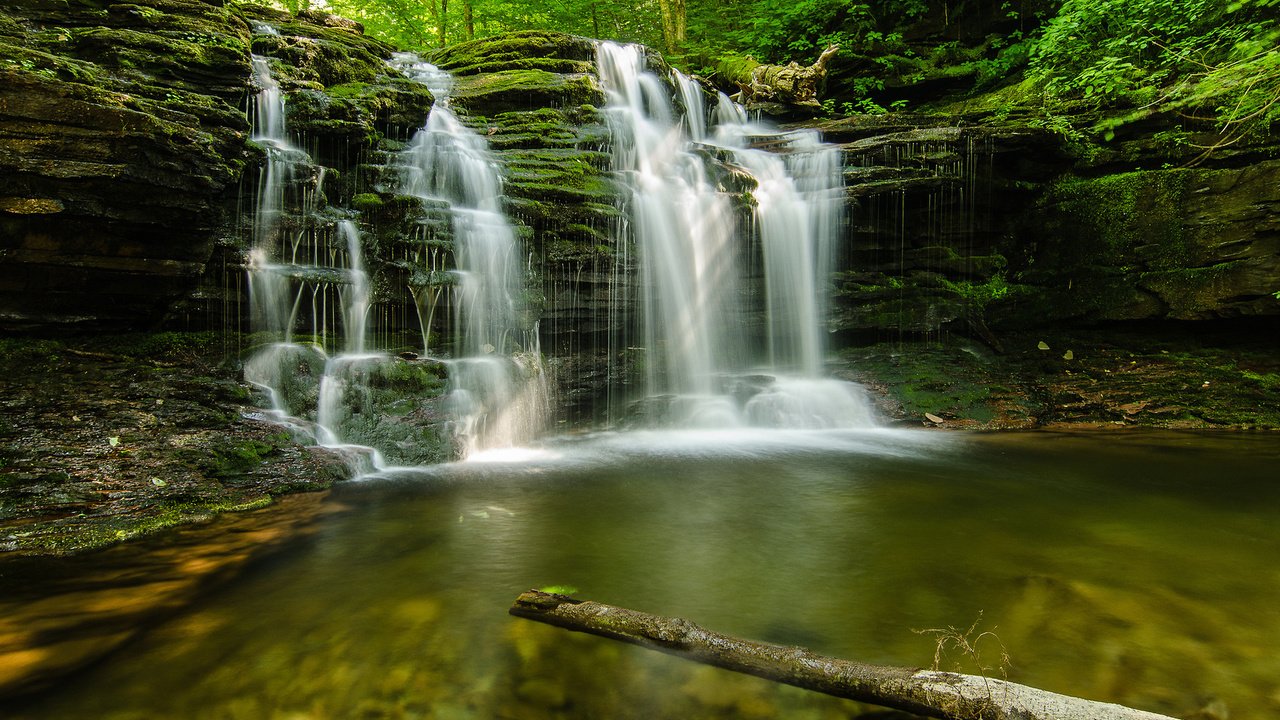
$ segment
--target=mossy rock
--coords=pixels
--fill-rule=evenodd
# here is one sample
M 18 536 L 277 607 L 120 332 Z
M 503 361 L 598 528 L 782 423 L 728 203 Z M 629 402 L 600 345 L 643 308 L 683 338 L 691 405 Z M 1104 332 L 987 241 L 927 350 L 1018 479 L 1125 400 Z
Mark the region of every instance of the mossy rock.
M 490 148 L 498 152 L 514 149 L 536 149 L 554 147 L 568 148 L 577 147 L 582 141 L 582 122 L 557 108 L 536 108 L 526 111 L 500 113 L 490 118 L 470 118 L 469 122 L 484 128 Z
M 290 132 L 305 134 L 345 136 L 363 144 L 371 144 L 378 138 L 375 128 L 389 125 L 403 128 L 418 127 L 423 123 L 435 100 L 424 86 L 404 79 L 380 76 L 377 83 L 347 83 L 324 89 L 300 88 L 288 94 Z
M 278 450 L 273 444 L 254 439 L 225 439 L 191 454 L 190 461 L 207 477 L 226 482 L 232 481 L 247 474 L 259 466 L 269 456 Z
M 0 286 L 11 288 L 43 287 L 36 303 L 30 293 L 4 293 L 0 300 L 0 315 L 27 326 L 54 323 L 146 324 L 156 320 L 197 282 L 212 252 L 215 233 L 234 208 L 234 196 L 246 159 L 243 143 L 249 129 L 241 106 L 248 82 L 248 25 L 231 10 L 217 4 L 163 1 L 93 7 L 34 0 L 21 3 L 0 2 L 0 14 L 21 21 L 4 23 L 0 36 L 0 127 L 0 166 L 0 175 L 20 180 L 5 193 L 4 229 L 9 255 L 0 273 Z
M 564 75 L 543 70 L 527 70 L 507 70 L 458 78 L 453 91 L 452 102 L 475 114 L 492 115 L 504 112 L 570 105 L 603 104 L 604 94 L 591 74 Z
M 1134 172 L 1088 179 L 1068 179 L 1052 187 L 1044 201 L 1065 217 L 1075 235 L 1074 242 L 1061 246 L 1063 261 L 1073 264 L 1104 262 L 1119 265 L 1143 261 L 1153 269 L 1172 269 L 1193 262 L 1184 231 L 1187 193 L 1192 191 L 1202 171 L 1176 169 Z
M 357 23 L 323 13 L 305 11 L 295 16 L 266 8 L 247 6 L 242 11 L 252 21 L 269 25 L 277 34 L 259 33 L 252 35 L 253 52 L 275 59 L 272 65 L 273 75 L 286 90 L 302 88 L 320 89 L 348 85 L 386 84 L 390 77 L 397 77 L 387 67 L 385 61 L 394 52 L 394 48 L 376 39 L 363 35 L 361 26 Z M 342 99 L 357 100 L 364 98 L 369 94 L 368 90 L 348 88 L 338 94 Z M 400 77 L 405 86 L 400 91 L 418 93 L 407 89 L 412 84 Z
M 446 405 L 447 369 L 443 363 L 385 357 L 357 360 L 343 368 L 335 387 L 341 394 L 340 409 L 336 417 L 330 419 L 336 434 L 346 442 L 380 448 L 388 462 L 400 465 L 425 465 L 451 459 L 453 450 Z
M 511 150 L 501 154 L 506 170 L 504 179 L 514 195 L 538 199 L 542 196 L 534 188 L 551 184 L 558 186 L 564 192 L 572 192 L 583 201 L 597 201 L 615 196 L 615 190 L 603 184 L 608 175 L 606 170 L 607 156 L 602 153 L 570 149 Z
M 247 19 L 270 25 L 278 34 L 255 33 L 252 42 L 254 52 L 285 61 L 272 69 L 278 69 L 282 84 L 313 83 L 326 87 L 348 83 L 370 83 L 386 72 L 385 61 L 396 49 L 377 39 L 364 35 L 362 27 L 358 23 L 322 12 L 304 11 L 295 16 L 278 10 L 256 6 L 243 6 L 241 11 Z
M 436 65 L 457 75 L 467 75 L 506 69 L 526 70 L 535 69 L 559 73 L 575 73 L 588 72 L 595 57 L 595 42 L 589 39 L 557 32 L 533 30 L 509 33 L 457 44 L 432 53 L 429 59 Z

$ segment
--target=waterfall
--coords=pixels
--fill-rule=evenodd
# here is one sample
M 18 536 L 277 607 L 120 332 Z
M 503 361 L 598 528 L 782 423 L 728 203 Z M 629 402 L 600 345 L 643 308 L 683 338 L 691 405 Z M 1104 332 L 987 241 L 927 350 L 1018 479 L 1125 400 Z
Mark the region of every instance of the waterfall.
M 610 97 L 605 110 L 615 136 L 614 168 L 631 190 L 627 208 L 639 254 L 645 321 L 646 373 L 651 391 L 701 399 L 715 397 L 716 373 L 736 352 L 731 313 L 738 274 L 733 242 L 733 211 L 728 197 L 711 184 L 704 161 L 695 155 L 674 116 L 668 89 L 656 76 L 643 71 L 643 57 L 638 48 L 604 44 L 600 45 L 600 77 Z
M 672 81 L 686 109 L 681 123 L 671 102 L 672 88 L 646 69 L 640 47 L 600 43 L 597 56 L 599 74 L 608 98 L 605 110 L 614 136 L 614 169 L 628 188 L 623 207 L 639 258 L 649 399 L 644 410 L 652 420 L 679 426 L 716 427 L 754 426 L 816 428 L 865 426 L 871 423 L 868 407 L 858 386 L 822 377 L 824 358 L 825 287 L 833 244 L 839 231 L 843 190 L 838 151 L 821 143 L 815 132 L 782 132 L 765 124 L 748 122 L 745 111 L 721 94 L 713 117 L 716 127 L 707 129 L 702 94 L 691 80 L 676 72 Z M 764 329 L 760 336 L 751 335 L 750 270 L 759 254 L 764 275 Z M 739 224 L 733 196 L 750 193 L 751 221 Z
M 680 94 L 682 104 L 685 111 L 685 125 L 690 139 L 695 142 L 702 141 L 706 135 L 705 103 L 703 99 L 703 90 L 700 84 L 694 79 L 677 70 L 673 70 L 673 76 Z
M 524 252 L 501 208 L 502 185 L 498 167 L 484 138 L 463 124 L 448 106 L 449 76 L 408 53 L 395 56 L 391 63 L 432 90 L 437 100 L 423 127 L 415 135 L 402 158 L 401 192 L 421 199 L 426 204 L 443 202 L 448 206 L 451 219 L 455 265 L 453 359 L 449 360 L 452 405 L 457 421 L 456 431 L 466 456 L 527 443 L 542 429 L 549 410 L 548 386 L 543 366 L 536 321 L 530 319 L 522 301 Z
M 284 129 L 284 101 L 278 84 L 272 77 L 265 57 L 253 56 L 251 65 L 259 91 L 253 105 L 253 133 L 251 139 L 265 151 L 266 163 L 260 176 L 250 253 L 250 300 L 255 329 L 281 333 L 287 341 L 291 330 L 287 317 L 289 302 L 287 296 L 289 284 L 284 270 L 269 261 L 280 223 L 284 200 L 284 191 L 292 176 L 297 153 L 289 144 Z
M 825 291 L 818 282 L 830 273 L 830 258 L 839 228 L 844 195 L 838 149 L 821 144 L 813 132 L 794 132 L 777 135 L 765 129 L 769 145 L 778 153 L 752 147 L 762 128 L 739 122 L 728 122 L 717 127 L 716 141 L 733 151 L 733 159 L 757 181 L 752 192 L 765 269 L 767 308 L 767 340 L 771 366 L 812 378 L 820 377 L 823 366 L 822 322 L 825 316 Z
M 551 406 L 535 314 L 524 304 L 532 261 L 503 212 L 502 173 L 488 143 L 449 106 L 450 76 L 411 55 L 399 54 L 390 63 L 431 90 L 438 100 L 407 146 L 395 154 L 377 192 L 416 197 L 420 207 L 413 230 L 397 241 L 394 258 L 369 262 L 376 270 L 391 262 L 404 271 L 418 312 L 422 353 L 390 354 L 370 332 L 374 288 L 355 211 L 328 207 L 323 188 L 326 171 L 290 141 L 285 98 L 265 59 L 254 57 L 253 141 L 265 152 L 247 260 L 257 350 L 245 361 L 245 377 L 269 395 L 273 417 L 320 444 L 347 452 L 357 474 L 389 465 L 433 462 L 441 457 L 441 424 L 446 422 L 457 453 L 474 459 L 529 443 L 544 429 Z M 641 323 L 608 335 L 634 364 L 626 377 L 645 377 L 647 397 L 632 409 L 666 426 L 689 427 L 849 428 L 870 424 L 859 387 L 824 377 L 823 298 L 831 249 L 840 230 L 843 191 L 838 153 L 810 132 L 783 132 L 754 121 L 722 94 L 715 103 L 695 80 L 676 72 L 666 80 L 646 71 L 639 49 L 602 43 L 598 51 L 600 79 L 609 99 L 604 112 L 613 133 L 613 168 L 626 188 L 617 241 L 619 261 L 609 293 L 626 299 L 636 287 Z M 432 326 L 438 308 L 452 334 L 442 342 Z
M 343 300 L 346 344 L 346 353 L 359 355 L 364 353 L 367 330 L 367 318 L 370 306 L 370 292 L 368 276 L 364 269 L 362 244 L 360 235 L 355 223 L 350 220 L 341 220 L 338 225 L 340 232 L 346 240 L 349 284 Z
M 263 148 L 267 158 L 260 176 L 248 267 L 253 329 L 276 340 L 258 349 L 245 361 L 245 379 L 267 393 L 273 418 L 313 441 L 344 452 L 357 475 L 385 465 L 379 450 L 351 441 L 344 427 L 353 417 L 350 393 L 365 394 L 364 409 L 369 410 L 367 379 L 389 360 L 384 354 L 366 354 L 367 319 L 371 301 L 359 230 L 352 220 L 324 217 L 317 211 L 325 172 L 288 140 L 284 97 L 264 57 L 253 56 L 252 66 L 258 91 L 252 107 L 253 141 Z M 301 321 L 310 331 L 313 342 L 295 343 L 295 328 Z M 344 343 L 338 344 L 336 328 L 330 328 L 331 315 L 336 325 L 339 316 Z M 330 358 L 325 349 L 332 342 L 342 353 Z M 304 304 L 309 312 L 299 314 Z

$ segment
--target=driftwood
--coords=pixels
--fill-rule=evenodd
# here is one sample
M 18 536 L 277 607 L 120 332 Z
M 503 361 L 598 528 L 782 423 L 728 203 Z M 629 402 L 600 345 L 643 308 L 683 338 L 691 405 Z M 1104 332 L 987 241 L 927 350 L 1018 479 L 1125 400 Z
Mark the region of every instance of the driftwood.
M 946 720 L 1175 720 L 1169 717 L 1122 706 L 1062 695 L 993 678 L 939 671 L 878 666 L 814 654 L 802 648 L 765 644 L 710 632 L 684 619 L 661 617 L 619 607 L 531 590 L 519 596 L 510 610 L 511 615 L 654 649 L 710 665 L 840 697 Z
M 720 63 L 717 70 L 740 89 L 733 99 L 743 105 L 762 103 L 779 103 L 816 109 L 820 107 L 817 96 L 820 85 L 827 72 L 827 64 L 839 49 L 835 44 L 825 49 L 814 64 L 804 67 L 793 61 L 785 65 L 760 64 L 749 58 L 731 60 Z

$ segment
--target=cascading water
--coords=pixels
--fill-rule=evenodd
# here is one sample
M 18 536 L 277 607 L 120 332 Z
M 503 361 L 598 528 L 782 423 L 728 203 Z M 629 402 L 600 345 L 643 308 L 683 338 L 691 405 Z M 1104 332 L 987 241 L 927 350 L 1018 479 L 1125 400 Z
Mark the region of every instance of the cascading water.
M 347 220 L 341 220 L 338 225 L 341 235 L 345 238 L 348 255 L 348 271 L 350 282 L 344 295 L 342 303 L 344 310 L 344 328 L 347 353 L 359 355 L 365 352 L 368 313 L 370 308 L 370 292 L 368 276 L 364 268 L 363 251 L 359 231 L 354 222 Z
M 731 312 L 735 307 L 737 272 L 733 244 L 733 211 L 728 197 L 711 184 L 704 161 L 691 152 L 668 99 L 669 90 L 656 76 L 644 72 L 639 48 L 600 45 L 599 75 L 610 96 L 606 112 L 615 134 L 614 168 L 631 190 L 627 210 L 638 248 L 645 318 L 646 369 L 649 388 L 696 401 L 700 413 L 715 413 L 716 373 L 736 351 Z
M 449 77 L 441 71 L 409 54 L 399 54 L 392 63 L 410 77 L 429 86 L 437 100 L 423 128 L 417 132 L 403 156 L 401 191 L 429 203 L 446 202 L 451 217 L 455 265 L 453 358 L 449 361 L 452 402 L 464 455 L 521 445 L 534 438 L 544 425 L 549 408 L 547 382 L 543 369 L 536 321 L 531 321 L 521 303 L 523 251 L 501 208 L 501 178 L 484 138 L 464 125 L 448 107 Z
M 350 219 L 319 221 L 316 208 L 325 172 L 304 152 L 288 142 L 284 99 L 265 58 L 254 56 L 251 61 L 259 91 L 254 103 L 254 141 L 266 150 L 266 162 L 259 184 L 249 268 L 253 331 L 272 335 L 276 341 L 259 349 L 245 363 L 245 378 L 268 394 L 275 418 L 323 445 L 343 449 L 358 474 L 385 465 L 379 450 L 348 442 L 341 427 L 350 417 L 351 403 L 344 398 L 370 373 L 369 365 L 386 361 L 386 355 L 365 353 L 370 292 L 359 231 Z M 314 342 L 294 343 L 294 332 L 302 305 L 309 306 L 307 322 Z M 333 311 L 340 315 L 344 342 L 339 345 L 328 322 Z M 324 349 L 332 341 L 341 353 L 329 358 Z M 314 391 L 310 378 L 321 378 Z M 336 308 L 330 307 L 331 297 L 336 293 Z M 303 420 L 314 412 L 314 422 Z
M 431 296 L 428 312 L 421 312 L 422 354 L 446 360 L 407 361 L 370 348 L 371 283 L 363 260 L 362 237 L 351 212 L 322 207 L 324 170 L 289 142 L 283 97 L 265 59 L 253 58 L 259 91 L 254 107 L 254 139 L 266 150 L 249 257 L 254 329 L 276 337 L 246 362 L 245 376 L 270 394 L 275 415 L 326 446 L 351 448 L 362 472 L 387 465 L 377 448 L 388 451 L 394 462 L 414 464 L 436 455 L 416 449 L 426 437 L 410 418 L 443 418 L 435 407 L 409 401 L 389 387 L 403 380 L 424 388 L 448 372 L 448 411 L 457 448 L 465 458 L 527 444 L 543 429 L 550 405 L 535 320 L 523 306 L 525 253 L 501 210 L 502 179 L 484 138 L 467 127 L 448 107 L 450 76 L 410 55 L 397 55 L 391 64 L 432 90 L 438 101 L 397 161 L 395 186 L 380 190 L 418 197 L 422 210 L 418 234 L 408 239 L 403 262 L 413 262 L 410 292 Z M 785 133 L 747 121 L 743 110 L 722 95 L 710 122 L 701 86 L 677 72 L 671 86 L 646 71 L 638 48 L 600 45 L 599 66 L 615 136 L 613 165 L 629 189 L 622 228 L 633 240 L 644 315 L 643 340 L 626 344 L 643 358 L 651 399 L 644 410 L 677 427 L 854 427 L 870 424 L 857 386 L 823 378 L 821 279 L 840 219 L 842 191 L 837 153 L 808 133 Z M 437 304 L 453 311 L 450 342 L 433 341 L 431 320 Z M 630 243 L 619 242 L 620 256 L 630 258 Z M 681 98 L 683 114 L 671 103 L 673 93 Z
M 679 426 L 715 427 L 756 426 L 810 428 L 865 426 L 871 424 L 870 412 L 857 385 L 822 378 L 824 306 L 819 278 L 827 277 L 830 250 L 839 229 L 842 189 L 838 151 L 821 143 L 814 132 L 781 132 L 765 125 L 748 123 L 744 111 L 721 94 L 712 131 L 706 128 L 702 94 L 692 82 L 677 73 L 674 79 L 686 109 L 683 123 L 676 115 L 668 86 L 646 69 L 639 46 L 598 45 L 598 69 L 609 100 L 606 109 L 614 134 L 614 168 L 630 190 L 624 202 L 641 269 L 651 415 Z M 742 299 L 749 293 L 742 279 L 751 236 L 737 225 L 729 190 L 749 186 L 763 260 L 766 328 L 763 339 L 753 343 L 743 330 L 751 323 Z
M 284 130 L 284 102 L 279 86 L 272 77 L 265 58 L 253 56 L 252 67 L 259 90 L 253 106 L 253 141 L 265 150 L 266 163 L 260 178 L 250 254 L 250 299 L 254 328 L 281 333 L 287 341 L 291 327 L 287 317 L 290 305 L 288 298 L 289 281 L 283 268 L 273 265 L 269 259 L 279 231 L 286 187 L 292 179 L 294 167 L 303 159 L 288 142 Z

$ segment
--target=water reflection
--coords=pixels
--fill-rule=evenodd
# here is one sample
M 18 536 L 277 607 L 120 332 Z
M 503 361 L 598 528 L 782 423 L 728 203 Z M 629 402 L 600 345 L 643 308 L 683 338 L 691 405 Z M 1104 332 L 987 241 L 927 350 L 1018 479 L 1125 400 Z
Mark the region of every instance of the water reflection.
M 583 597 L 694 620 L 711 629 L 879 663 L 928 666 L 935 641 L 912 630 L 951 626 L 993 631 L 1011 658 L 1009 680 L 1181 716 L 1216 701 L 1236 720 L 1280 716 L 1277 606 L 1280 491 L 1271 479 L 1280 451 L 1272 436 L 1134 435 L 960 435 L 869 431 L 860 433 L 762 434 L 708 449 L 710 438 L 693 435 L 595 435 L 553 442 L 518 462 L 459 463 L 417 472 L 397 471 L 343 488 L 340 499 L 357 510 L 328 519 L 325 529 L 288 557 L 274 559 L 16 717 L 193 718 L 532 718 L 851 717 L 857 706 L 507 617 L 506 608 L 523 588 L 574 585 Z M 972 657 L 942 660 L 973 672 Z M 999 658 L 988 654 L 977 662 L 994 668 Z

